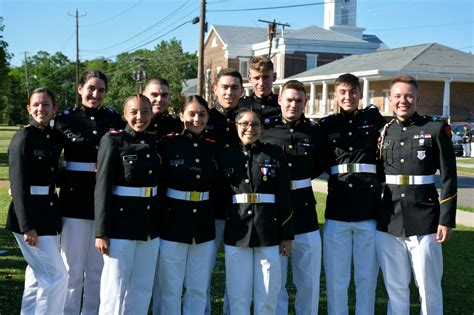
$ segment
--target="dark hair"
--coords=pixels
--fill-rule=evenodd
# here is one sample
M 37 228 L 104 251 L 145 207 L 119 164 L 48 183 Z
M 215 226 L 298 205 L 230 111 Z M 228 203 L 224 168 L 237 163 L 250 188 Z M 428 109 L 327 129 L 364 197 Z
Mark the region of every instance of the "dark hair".
M 54 108 L 56 105 L 56 101 L 54 93 L 48 88 L 44 87 L 40 87 L 35 89 L 34 89 L 30 95 L 29 102 L 31 102 L 32 96 L 35 94 L 43 93 L 48 95 L 48 96 L 51 100 Z
M 413 86 L 417 91 L 418 89 L 418 87 L 416 79 L 413 77 L 405 74 L 401 74 L 403 75 L 400 75 L 393 77 L 390 83 L 390 89 L 396 83 L 400 83 L 398 82 L 409 84 Z
M 106 91 L 107 91 L 108 83 L 106 75 L 102 72 L 98 70 L 87 70 L 85 71 L 84 71 L 81 77 L 81 79 L 79 83 L 80 86 L 84 86 L 87 82 L 88 80 L 92 78 L 96 78 L 100 79 L 104 82 Z
M 263 123 L 263 114 L 261 110 L 248 106 L 244 107 L 242 107 L 237 110 L 235 116 L 235 122 L 237 123 L 242 117 L 245 113 L 255 113 L 255 114 L 262 125 Z
M 157 76 L 158 77 L 153 77 L 146 81 L 145 89 L 148 85 L 152 84 L 156 84 L 163 85 L 169 88 L 169 81 L 164 78 Z
M 152 107 L 150 100 L 145 95 L 141 94 L 134 94 L 136 95 L 129 96 L 124 102 L 122 108 L 122 113 L 125 114 L 125 109 L 128 102 L 134 99 L 138 99 L 140 102 L 141 103 L 145 103 L 149 105 L 151 111 Z
M 204 107 L 208 115 L 210 115 L 210 108 L 209 110 L 208 104 L 205 99 L 198 95 L 190 95 L 192 96 L 188 96 L 185 101 L 180 107 L 179 111 L 180 113 L 184 113 L 188 105 L 194 102 L 196 102 L 200 105 Z
M 217 74 L 216 85 L 217 83 L 221 77 L 225 76 L 229 76 L 237 78 L 240 80 L 240 85 L 243 86 L 243 79 L 241 74 L 237 70 L 230 68 L 224 68 Z
M 360 82 L 358 77 L 352 74 L 348 73 L 345 74 L 343 74 L 338 77 L 335 82 L 335 87 L 336 89 L 338 85 L 345 84 L 351 86 L 352 88 L 356 88 L 359 89 L 360 92 L 361 90 Z
M 274 69 L 273 63 L 270 58 L 264 55 L 260 55 L 262 56 L 257 56 L 252 58 L 250 62 L 249 68 L 250 70 L 254 70 L 260 72 L 268 71 L 269 70 L 273 71 Z
M 281 88 L 280 94 L 283 94 L 284 91 L 288 89 L 293 89 L 297 91 L 303 92 L 306 96 L 306 92 L 305 87 L 302 82 L 301 82 L 297 80 L 289 80 L 291 81 L 287 81 Z

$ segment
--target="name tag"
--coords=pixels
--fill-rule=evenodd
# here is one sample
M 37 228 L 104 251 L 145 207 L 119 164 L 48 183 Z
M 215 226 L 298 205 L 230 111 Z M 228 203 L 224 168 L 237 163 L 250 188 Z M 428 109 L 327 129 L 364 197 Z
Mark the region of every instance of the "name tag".
M 122 155 L 122 160 L 125 161 L 133 161 L 138 159 L 137 155 L 124 155 L 123 157 Z
M 45 156 L 46 154 L 45 150 L 34 150 L 34 155 L 37 156 Z
M 175 160 L 170 160 L 170 165 L 171 165 L 175 166 L 184 164 L 184 159 L 177 159 Z
M 328 136 L 329 140 L 333 140 L 338 139 L 341 137 L 340 134 L 341 133 L 335 133 L 333 134 L 329 134 Z

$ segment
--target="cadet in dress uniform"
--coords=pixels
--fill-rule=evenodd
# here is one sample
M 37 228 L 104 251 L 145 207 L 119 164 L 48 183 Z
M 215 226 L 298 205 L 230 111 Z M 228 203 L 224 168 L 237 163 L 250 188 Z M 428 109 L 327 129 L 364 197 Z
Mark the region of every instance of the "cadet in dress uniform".
M 61 237 L 61 252 L 69 274 L 66 302 L 64 314 L 81 314 L 81 300 L 82 302 L 82 315 L 97 314 L 99 306 L 99 297 L 100 277 L 104 259 L 95 251 L 94 224 L 94 197 L 95 175 L 98 148 L 101 137 L 111 129 L 119 129 L 123 127 L 123 123 L 119 114 L 111 109 L 100 106 L 106 94 L 107 84 L 107 77 L 100 71 L 88 70 L 83 73 L 78 91 L 81 96 L 82 105 L 78 108 L 64 110 L 56 119 L 55 127 L 63 136 L 64 155 L 66 162 L 66 166 L 60 177 L 60 184 L 61 188 L 59 198 L 63 221 L 63 229 Z
M 104 266 L 101 279 L 100 296 L 101 301 L 99 314 L 147 314 L 151 297 L 159 247 L 159 222 L 158 191 L 161 187 L 161 159 L 157 151 L 155 134 L 145 132 L 152 118 L 151 104 L 145 95 L 136 95 L 127 99 L 124 104 L 124 117 L 128 124 L 124 130 L 110 131 L 101 139 L 98 157 L 97 182 L 95 188 L 95 233 L 97 250 L 104 255 Z
M 234 315 L 249 314 L 253 295 L 254 315 L 275 314 L 277 298 L 281 285 L 280 253 L 286 256 L 290 253 L 293 236 L 293 213 L 291 209 L 290 190 L 290 181 L 288 164 L 281 149 L 275 145 L 261 143 L 259 139 L 262 128 L 262 116 L 251 107 L 240 109 L 236 116 L 237 131 L 242 143 L 222 152 L 219 160 L 224 179 L 228 186 L 231 203 L 227 208 L 224 236 L 226 273 L 226 288 L 229 300 L 230 313 Z
M 215 158 L 215 142 L 202 136 L 203 131 L 209 118 L 209 111 L 207 103 L 202 97 L 195 95 L 189 97 L 180 110 L 180 118 L 185 126 L 181 134 L 171 134 L 159 141 L 160 151 L 163 160 L 165 179 L 167 189 L 165 193 L 161 224 L 161 246 L 158 264 L 158 286 L 160 303 L 159 308 L 159 313 L 164 315 L 181 314 L 181 302 L 183 283 L 186 289 L 183 299 L 183 314 L 204 314 L 207 301 L 207 287 L 210 280 L 212 256 L 214 250 L 215 228 L 213 205 L 209 195 L 216 185 L 217 173 L 217 166 Z
M 241 98 L 240 107 L 252 107 L 259 110 L 263 113 L 264 118 L 275 116 L 280 114 L 280 108 L 278 102 L 278 95 L 272 92 L 272 85 L 276 78 L 272 61 L 266 56 L 256 56 L 251 59 L 249 69 L 248 82 L 252 85 L 253 91 L 252 95 Z
M 325 269 L 329 314 L 348 314 L 348 300 L 347 293 L 351 276 L 351 260 L 354 260 L 354 279 L 356 291 L 356 314 L 374 314 L 375 293 L 378 271 L 375 246 L 376 222 L 376 213 L 379 209 L 381 196 L 381 184 L 377 173 L 376 160 L 377 142 L 380 130 L 386 122 L 373 104 L 363 109 L 358 109 L 361 93 L 359 79 L 351 74 L 343 74 L 335 82 L 335 94 L 341 113 L 331 115 L 320 120 L 320 124 L 326 132 L 330 153 L 328 192 L 325 215 L 326 220 L 323 237 L 323 261 Z
M 443 301 L 441 283 L 443 268 L 442 244 L 449 240 L 454 227 L 457 197 L 457 180 L 455 156 L 451 141 L 450 127 L 444 122 L 434 120 L 430 117 L 417 115 L 416 108 L 420 98 L 417 88 L 417 82 L 413 77 L 402 75 L 392 79 L 389 102 L 397 117 L 385 127 L 381 137 L 381 150 L 386 178 L 383 200 L 383 206 L 379 213 L 377 228 L 377 253 L 389 299 L 388 314 L 410 314 L 410 285 L 412 269 L 420 296 L 421 314 L 443 314 Z M 435 173 L 440 170 L 441 195 L 439 200 L 434 181 Z
M 181 132 L 182 130 L 182 124 L 178 117 L 168 112 L 170 102 L 169 85 L 168 81 L 166 79 L 159 77 L 155 77 L 148 80 L 144 90 L 143 94 L 149 98 L 152 105 L 153 113 L 153 118 L 148 128 L 148 132 L 155 132 L 158 139 L 167 134 Z
M 316 202 L 312 189 L 311 180 L 319 176 L 323 171 L 327 162 L 327 150 L 326 141 L 318 124 L 304 117 L 304 111 L 306 104 L 306 94 L 304 86 L 300 81 L 290 80 L 282 86 L 279 101 L 281 108 L 281 115 L 265 119 L 262 137 L 262 141 L 278 145 L 283 149 L 288 159 L 291 182 L 292 208 L 294 212 L 294 228 L 295 238 L 292 245 L 292 277 L 296 287 L 295 309 L 297 314 L 318 314 L 321 262 L 321 240 L 316 210 Z M 278 297 L 277 314 L 288 314 L 288 295 L 286 287 L 288 264 L 288 256 L 281 256 L 282 276 L 281 290 Z
M 6 228 L 12 232 L 28 265 L 25 274 L 25 284 L 21 308 L 21 314 L 62 314 L 66 297 L 67 281 L 67 272 L 59 252 L 59 235 L 62 226 L 55 189 L 55 183 L 60 152 L 60 147 L 56 141 L 56 132 L 50 128 L 49 123 L 56 109 L 54 94 L 48 88 L 37 88 L 31 94 L 27 110 L 31 118 L 30 124 L 17 131 L 13 137 L 9 146 L 8 155 L 11 194 L 12 198 L 8 212 Z
M 210 111 L 210 118 L 204 133 L 204 137 L 214 140 L 219 151 L 226 150 L 232 145 L 239 142 L 235 126 L 235 112 L 238 108 L 240 98 L 243 92 L 243 82 L 241 74 L 236 70 L 229 68 L 224 68 L 218 74 L 216 83 L 214 87 L 214 93 L 217 97 L 217 101 L 215 105 Z M 219 249 L 223 237 L 225 213 L 223 206 L 217 206 L 214 213 L 215 219 L 215 225 L 216 235 L 211 270 L 214 268 L 217 250 Z M 208 293 L 208 300 L 205 314 L 208 315 L 211 313 L 210 302 L 210 284 L 209 282 Z M 223 309 L 223 314 L 229 314 L 228 301 L 225 294 Z M 218 195 L 222 195 L 222 193 L 215 193 Z

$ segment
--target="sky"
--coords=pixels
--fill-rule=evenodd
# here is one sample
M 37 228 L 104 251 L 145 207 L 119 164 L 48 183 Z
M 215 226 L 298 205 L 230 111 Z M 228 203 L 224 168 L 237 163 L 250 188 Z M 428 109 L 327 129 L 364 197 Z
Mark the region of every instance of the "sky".
M 198 51 L 199 41 L 199 24 L 193 25 L 190 20 L 200 15 L 200 0 L 94 0 L 0 0 L 0 14 L 4 19 L 4 39 L 8 44 L 8 52 L 14 55 L 10 63 L 14 66 L 20 66 L 26 52 L 29 57 L 42 50 L 52 54 L 62 51 L 71 61 L 75 61 L 75 16 L 77 8 L 79 15 L 79 43 L 81 60 L 92 59 L 99 57 L 112 58 L 121 53 L 143 48 L 151 49 L 162 40 L 169 40 L 174 37 L 182 42 L 184 51 L 193 52 Z M 364 34 L 375 34 L 390 48 L 394 48 L 434 42 L 467 52 L 474 52 L 474 0 L 357 0 L 357 26 L 366 28 Z M 273 0 L 250 1 L 246 0 L 207 0 L 207 8 L 206 19 L 210 28 L 214 24 L 241 26 L 266 27 L 259 19 L 290 24 L 290 29 L 298 29 L 313 25 L 323 27 L 324 0 L 293 0 L 289 1 Z M 275 7 L 294 6 L 283 8 Z

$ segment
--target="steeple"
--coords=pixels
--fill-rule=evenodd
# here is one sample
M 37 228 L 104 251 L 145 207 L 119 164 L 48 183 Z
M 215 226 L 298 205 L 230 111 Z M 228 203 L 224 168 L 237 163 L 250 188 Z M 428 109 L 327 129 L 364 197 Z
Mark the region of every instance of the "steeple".
M 357 0 L 333 0 L 325 2 L 324 7 L 325 11 L 324 20 L 324 28 L 330 30 L 345 34 L 357 38 L 362 39 L 363 35 L 364 28 L 357 27 L 356 23 L 357 11 Z

